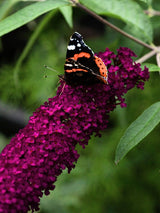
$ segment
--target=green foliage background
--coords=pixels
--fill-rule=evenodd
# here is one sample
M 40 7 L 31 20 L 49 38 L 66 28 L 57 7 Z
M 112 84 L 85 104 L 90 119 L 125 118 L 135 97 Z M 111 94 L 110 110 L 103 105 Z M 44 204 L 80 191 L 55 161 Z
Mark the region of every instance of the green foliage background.
M 148 107 L 160 99 L 160 79 L 158 71 L 150 73 L 150 80 L 146 83 L 144 92 L 133 88 L 126 96 L 128 108 L 124 109 L 117 108 L 110 116 L 109 128 L 103 133 L 101 138 L 92 138 L 85 150 L 77 147 L 81 155 L 75 168 L 69 176 L 66 171 L 58 179 L 55 190 L 48 196 L 44 196 L 41 200 L 40 213 L 105 213 L 121 213 L 126 212 L 135 213 L 156 213 L 160 212 L 160 185 L 159 178 L 160 160 L 159 156 L 160 144 L 160 127 L 159 125 L 135 148 L 116 166 L 114 162 L 116 146 L 128 125 L 133 121 Z M 64 73 L 63 66 L 65 59 L 67 43 L 71 34 L 75 31 L 81 32 L 86 42 L 95 52 L 102 51 L 107 47 L 114 51 L 121 46 L 126 46 L 130 48 L 140 57 L 146 53 L 146 49 L 109 28 L 99 23 L 83 11 L 77 8 L 73 8 L 73 28 L 71 28 L 72 24 L 72 10 L 70 7 L 65 9 L 61 7 L 61 10 L 57 9 L 48 13 L 44 14 L 38 18 L 33 20 L 22 27 L 3 36 L 0 41 L 0 52 L 1 56 L 0 67 L 0 100 L 8 105 L 22 109 L 30 115 L 39 105 L 44 103 L 48 98 L 55 95 L 58 84 L 58 80 L 57 73 L 46 69 L 44 65 L 54 68 L 59 74 Z M 142 39 L 140 31 L 136 31 L 135 21 L 125 20 L 125 8 L 114 8 L 117 12 L 117 16 L 113 15 L 113 11 L 102 11 L 103 5 L 100 4 L 97 13 L 110 16 L 106 19 L 124 30 L 133 34 Z M 159 44 L 160 28 L 160 16 L 149 18 L 153 32 L 149 28 L 145 31 L 148 32 L 145 41 L 150 40 L 153 34 L 153 42 Z M 135 1 L 130 0 L 132 4 L 144 11 L 151 7 L 160 11 L 160 0 L 155 0 L 151 1 L 147 0 Z M 27 5 L 32 5 L 31 1 L 18 1 L 14 5 L 11 0 L 6 2 L 11 5 L 4 15 L 4 17 L 15 12 Z M 2 148 L 10 139 L 1 134 L 0 139 Z M 21 62 L 22 53 L 30 41 L 29 50 Z M 92 0 L 81 1 L 92 9 Z M 0 4 L 1 11 L 6 7 L 3 0 Z M 154 57 L 147 62 L 155 64 Z M 8 46 L 3 44 L 8 40 Z M 104 0 L 99 0 L 99 2 L 107 2 Z M 136 14 L 139 18 L 141 14 Z M 119 12 L 123 10 L 122 14 Z

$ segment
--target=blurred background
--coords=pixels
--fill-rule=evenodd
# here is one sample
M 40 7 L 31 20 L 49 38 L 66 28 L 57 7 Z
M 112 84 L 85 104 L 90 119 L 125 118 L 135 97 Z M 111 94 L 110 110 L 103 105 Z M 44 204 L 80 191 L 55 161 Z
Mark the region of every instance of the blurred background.
M 110 116 L 110 120 L 108 129 L 102 133 L 102 138 L 92 138 L 84 151 L 81 147 L 77 147 L 81 156 L 78 161 L 75 169 L 68 175 L 66 170 L 58 179 L 55 190 L 48 196 L 42 197 L 39 213 L 119 213 L 127 212 L 135 213 L 160 213 L 160 159 L 159 155 L 160 147 L 160 124 L 135 148 L 116 166 L 114 160 L 116 147 L 127 126 L 132 122 L 148 107 L 160 99 L 160 77 L 158 72 L 152 72 L 144 90 L 133 89 L 127 93 L 126 98 L 127 105 L 126 109 L 117 108 Z M 55 95 L 58 84 L 58 75 L 64 72 L 64 64 L 66 53 L 67 44 L 72 33 L 76 31 L 83 35 L 85 42 L 92 48 L 94 52 L 104 51 L 106 47 L 115 52 L 121 46 L 125 46 L 130 48 L 140 57 L 149 51 L 141 46 L 128 39 L 99 22 L 84 12 L 74 7 L 73 14 L 73 28 L 69 27 L 59 10 L 54 11 L 50 16 L 49 20 L 38 35 L 30 50 L 20 66 L 18 65 L 24 49 L 37 29 L 41 24 L 47 15 L 43 15 L 35 20 L 22 27 L 7 34 L 0 38 L 0 149 L 2 149 L 19 130 L 25 126 L 33 112 L 36 108 Z M 154 28 L 154 43 L 159 45 L 160 39 L 160 16 L 150 18 Z M 119 20 L 109 18 L 106 19 L 122 29 L 126 26 Z M 11 13 L 21 8 L 23 3 L 19 3 L 9 12 Z M 160 1 L 155 1 L 156 9 L 160 9 Z M 56 72 L 46 69 L 44 65 L 53 68 Z M 154 57 L 147 62 L 155 63 Z M 15 73 L 18 73 L 18 78 L 15 79 Z

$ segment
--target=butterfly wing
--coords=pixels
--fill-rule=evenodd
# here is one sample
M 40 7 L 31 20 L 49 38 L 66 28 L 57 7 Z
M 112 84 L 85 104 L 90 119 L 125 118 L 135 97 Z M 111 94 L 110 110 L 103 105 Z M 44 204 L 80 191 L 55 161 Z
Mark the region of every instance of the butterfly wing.
M 79 33 L 75 32 L 70 38 L 70 39 L 67 49 L 66 59 L 74 57 L 75 54 L 78 54 L 84 52 L 82 53 L 87 53 L 91 56 L 89 57 L 94 57 L 94 53 L 91 49 L 91 48 L 88 47 L 83 40 L 83 38 Z

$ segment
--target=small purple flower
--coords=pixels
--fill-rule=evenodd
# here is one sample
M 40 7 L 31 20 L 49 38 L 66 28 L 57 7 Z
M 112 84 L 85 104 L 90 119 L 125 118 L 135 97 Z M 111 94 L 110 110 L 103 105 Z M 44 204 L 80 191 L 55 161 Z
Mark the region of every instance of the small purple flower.
M 39 209 L 40 198 L 44 192 L 47 196 L 50 190 L 54 189 L 57 178 L 66 167 L 69 173 L 74 168 L 79 156 L 76 150 L 76 145 L 79 143 L 84 149 L 93 134 L 100 136 L 100 131 L 106 129 L 108 124 L 109 113 L 115 109 L 118 104 L 122 107 L 126 107 L 124 95 L 128 90 L 136 86 L 141 89 L 143 89 L 145 81 L 149 79 L 149 73 L 146 67 L 142 71 L 140 65 L 133 62 L 132 57 L 136 55 L 130 49 L 121 47 L 116 55 L 108 49 L 103 53 L 96 54 L 104 61 L 108 69 L 108 85 L 100 83 L 88 86 L 81 85 L 73 88 L 67 84 L 62 92 L 64 82 L 62 81 L 57 91 L 57 95 L 46 102 L 35 111 L 31 117 L 26 127 L 19 132 L 4 149 L 0 156 L 0 212 L 7 213 L 11 213 L 26 212 L 30 210 L 35 211 Z

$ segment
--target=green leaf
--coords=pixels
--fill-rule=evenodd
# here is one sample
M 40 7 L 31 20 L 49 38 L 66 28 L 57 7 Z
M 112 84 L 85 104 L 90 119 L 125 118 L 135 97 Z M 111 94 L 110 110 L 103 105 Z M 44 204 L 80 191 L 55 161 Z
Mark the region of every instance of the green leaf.
M 149 70 L 149 72 L 160 72 L 160 67 L 156 66 L 158 65 L 147 63 L 143 63 L 145 64 L 141 64 L 141 66 L 143 69 L 145 65 Z
M 66 6 L 64 7 L 60 7 L 60 10 L 64 17 L 70 28 L 74 27 L 73 26 L 72 15 L 72 7 L 70 6 Z
M 140 0 L 138 1 L 143 2 L 149 5 L 153 4 L 152 3 L 152 0 Z
M 0 36 L 1 36 L 31 21 L 41 15 L 53 9 L 55 9 L 62 6 L 66 6 L 68 5 L 68 1 L 62 0 L 48 0 L 42 2 L 34 3 L 20 10 L 12 15 L 11 15 L 0 22 Z
M 144 13 L 143 9 L 139 6 L 139 4 L 132 0 L 107 0 L 95 0 L 97 1 L 91 0 L 80 0 L 81 4 L 82 3 L 90 9 L 99 14 L 105 15 L 122 20 L 130 26 L 133 26 L 136 31 L 140 31 L 143 36 L 144 37 L 139 39 L 142 39 L 150 43 L 153 39 L 153 31 L 152 26 L 148 17 Z
M 4 18 L 7 14 L 8 12 L 14 4 L 15 4 L 20 0 L 3 0 L 5 1 L 1 2 L 0 7 L 0 20 Z
M 146 136 L 151 132 L 160 121 L 160 102 L 158 102 L 152 105 L 141 114 L 127 129 L 122 137 L 123 138 L 121 138 L 116 150 L 115 163 L 117 164 L 131 149 L 135 146 Z

